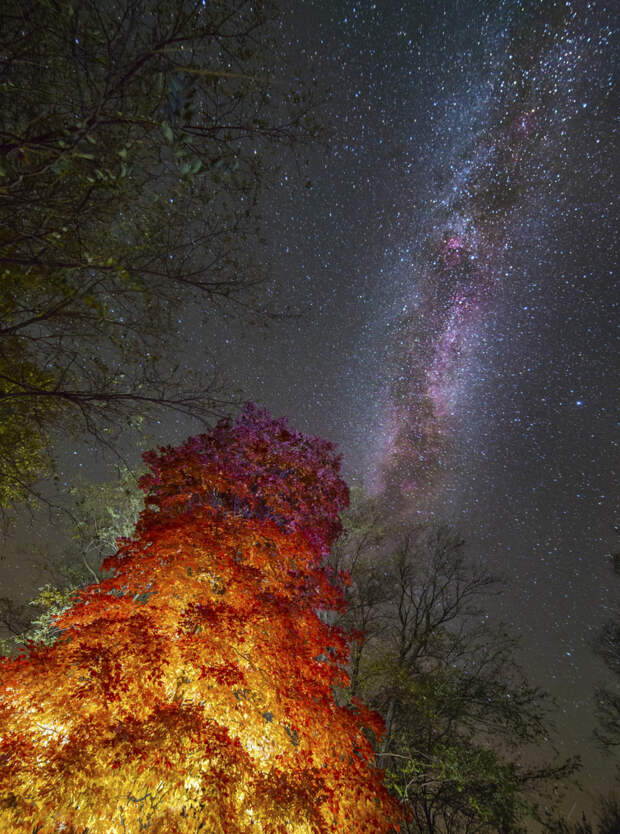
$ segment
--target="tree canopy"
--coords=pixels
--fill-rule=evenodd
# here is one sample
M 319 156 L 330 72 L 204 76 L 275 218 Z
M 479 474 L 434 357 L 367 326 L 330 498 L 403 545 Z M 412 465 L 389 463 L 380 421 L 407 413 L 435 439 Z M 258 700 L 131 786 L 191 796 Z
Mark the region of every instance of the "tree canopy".
M 31 494 L 33 482 L 50 468 L 49 437 L 58 427 L 77 436 L 90 435 L 100 445 L 109 444 L 126 420 L 153 407 L 173 408 L 188 415 L 210 414 L 223 396 L 205 354 L 204 373 L 177 372 L 170 344 L 181 339 L 189 309 L 195 322 L 216 312 L 266 311 L 265 271 L 255 254 L 260 231 L 258 204 L 262 188 L 277 168 L 282 149 L 309 135 L 308 105 L 295 74 L 286 71 L 273 40 L 281 20 L 270 1 L 116 0 L 107 3 L 32 0 L 3 4 L 0 16 L 0 203 L 3 216 L 0 237 L 0 506 L 6 506 Z
M 146 501 L 133 537 L 119 540 L 119 551 L 103 563 L 110 576 L 82 590 L 55 622 L 61 636 L 52 646 L 30 645 L 25 655 L 0 661 L 0 828 L 17 832 L 152 832 L 296 833 L 376 834 L 391 831 L 397 809 L 382 784 L 369 737 L 381 738 L 381 720 L 358 702 L 340 703 L 333 692 L 347 686 L 348 643 L 344 631 L 328 623 L 327 611 L 343 608 L 342 580 L 326 563 L 327 552 L 340 528 L 338 513 L 347 503 L 347 489 L 338 474 L 339 461 L 329 443 L 293 432 L 285 423 L 249 406 L 235 423 L 223 421 L 209 433 L 143 456 L 151 471 L 140 481 Z
M 349 605 L 339 622 L 354 634 L 351 669 L 352 692 L 382 714 L 388 730 L 378 749 L 378 761 L 386 771 L 386 782 L 405 810 L 404 829 L 412 834 L 488 834 L 522 831 L 524 821 L 536 814 L 536 801 L 576 768 L 576 761 L 559 761 L 552 748 L 547 755 L 539 750 L 549 744 L 548 710 L 543 694 L 526 682 L 515 660 L 516 641 L 502 628 L 492 627 L 485 614 L 489 595 L 497 591 L 499 583 L 480 565 L 465 557 L 464 542 L 451 530 L 432 523 L 418 526 L 387 524 L 385 509 L 374 501 L 361 501 L 347 519 L 347 535 L 337 543 L 334 557 L 338 566 L 351 572 L 352 581 L 347 593 Z

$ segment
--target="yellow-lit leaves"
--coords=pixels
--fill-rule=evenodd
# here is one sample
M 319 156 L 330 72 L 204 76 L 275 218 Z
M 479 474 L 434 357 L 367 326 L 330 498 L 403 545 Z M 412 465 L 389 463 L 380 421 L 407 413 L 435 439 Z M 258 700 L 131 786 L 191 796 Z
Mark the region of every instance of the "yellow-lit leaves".
M 342 606 L 342 589 L 327 572 L 323 554 L 337 528 L 337 513 L 347 498 L 329 445 L 293 434 L 282 423 L 254 410 L 245 414 L 237 425 L 221 425 L 210 435 L 147 458 L 155 474 L 142 480 L 160 511 L 143 511 L 134 539 L 123 542 L 119 554 L 105 563 L 112 576 L 83 590 L 55 623 L 63 635 L 52 647 L 33 648 L 28 657 L 2 662 L 0 690 L 0 794 L 9 797 L 0 809 L 0 831 L 55 833 L 62 827 L 97 834 L 146 831 L 193 833 L 200 828 L 224 834 L 375 834 L 390 831 L 393 806 L 381 782 L 363 726 L 381 733 L 380 720 L 358 704 L 351 709 L 338 705 L 333 687 L 345 685 L 348 648 L 344 634 L 319 618 L 318 609 Z

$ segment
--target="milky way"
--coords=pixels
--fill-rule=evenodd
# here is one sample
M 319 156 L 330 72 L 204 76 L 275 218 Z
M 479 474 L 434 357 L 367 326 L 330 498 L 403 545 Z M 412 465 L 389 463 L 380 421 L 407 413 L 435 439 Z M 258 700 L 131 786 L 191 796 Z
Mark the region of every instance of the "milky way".
M 305 56 L 318 62 L 317 75 L 334 83 L 333 113 L 338 137 L 331 159 L 314 170 L 306 211 L 297 203 L 281 208 L 277 221 L 300 233 L 298 259 L 291 256 L 285 275 L 299 274 L 320 325 L 297 328 L 279 372 L 287 379 L 285 411 L 309 417 L 312 428 L 337 440 L 344 452 L 345 469 L 414 521 L 444 520 L 455 525 L 474 554 L 506 582 L 494 614 L 522 638 L 524 667 L 532 680 L 556 695 L 564 751 L 585 754 L 584 782 L 593 793 L 611 786 L 611 770 L 591 742 L 593 685 L 602 674 L 589 642 L 618 596 L 618 584 L 604 554 L 614 547 L 616 476 L 614 319 L 618 301 L 612 286 L 617 247 L 613 218 L 613 14 L 605 2 L 461 2 L 315 2 L 305 24 L 309 43 Z M 297 369 L 303 368 L 302 408 L 291 395 Z
M 460 157 L 451 161 L 449 178 L 432 203 L 414 246 L 416 257 L 411 263 L 411 288 L 393 332 L 392 377 L 380 434 L 378 467 L 383 475 L 376 487 L 386 490 L 392 498 L 422 513 L 433 512 L 443 484 L 451 477 L 451 445 L 461 417 L 461 407 L 482 325 L 502 293 L 502 284 L 511 280 L 511 266 L 518 258 L 516 238 L 524 217 L 535 218 L 537 199 L 561 177 L 556 169 L 573 122 L 589 107 L 596 109 L 601 92 L 587 89 L 593 63 L 610 39 L 610 28 L 601 20 L 587 20 L 590 4 L 539 4 L 537 8 L 504 3 L 504 26 L 494 40 L 489 36 L 488 49 L 502 54 L 501 72 L 491 82 L 479 128 Z

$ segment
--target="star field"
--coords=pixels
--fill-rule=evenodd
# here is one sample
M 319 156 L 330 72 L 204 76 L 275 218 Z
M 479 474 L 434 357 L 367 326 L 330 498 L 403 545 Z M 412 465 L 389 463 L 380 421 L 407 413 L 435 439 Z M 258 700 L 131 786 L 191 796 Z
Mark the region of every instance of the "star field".
M 615 547 L 613 525 L 617 518 L 614 331 L 617 302 L 614 281 L 616 243 L 613 219 L 612 12 L 604 3 L 315 3 L 301 4 L 291 13 L 295 51 L 331 92 L 325 103 L 335 127 L 329 150 L 310 158 L 303 200 L 286 192 L 299 176 L 292 168 L 271 208 L 273 224 L 286 247 L 273 249 L 285 294 L 306 311 L 301 319 L 253 345 L 252 366 L 239 373 L 258 400 L 340 443 L 347 475 L 375 492 L 388 492 L 394 507 L 416 519 L 429 517 L 454 523 L 492 570 L 505 576 L 506 590 L 493 613 L 523 636 L 523 662 L 533 680 L 558 696 L 565 751 L 584 753 L 584 782 L 591 793 L 610 786 L 609 768 L 590 742 L 592 689 L 603 673 L 588 644 L 595 630 L 618 600 L 619 588 L 605 554 Z
M 215 360 L 238 390 L 276 415 L 286 415 L 297 429 L 334 440 L 343 454 L 344 477 L 372 492 L 387 494 L 395 512 L 452 523 L 490 570 L 505 577 L 505 591 L 488 615 L 506 622 L 523 640 L 522 662 L 531 680 L 555 695 L 562 754 L 583 754 L 585 796 L 574 797 L 578 809 L 613 786 L 613 769 L 591 742 L 593 690 L 605 672 L 589 646 L 596 629 L 620 602 L 620 583 L 606 555 L 617 548 L 617 352 L 615 348 L 618 296 L 614 278 L 618 247 L 614 179 L 615 118 L 613 75 L 617 17 L 605 0 L 409 0 L 293 0 L 282 26 L 285 50 L 306 80 L 316 80 L 317 113 L 327 132 L 323 144 L 306 150 L 302 161 L 283 158 L 283 173 L 264 199 L 266 265 L 275 279 L 274 302 L 299 314 L 261 330 L 231 318 L 201 330 L 191 312 L 179 320 L 179 330 L 189 331 L 190 350 L 178 360 L 189 368 Z M 159 442 L 175 444 L 198 428 L 163 417 Z

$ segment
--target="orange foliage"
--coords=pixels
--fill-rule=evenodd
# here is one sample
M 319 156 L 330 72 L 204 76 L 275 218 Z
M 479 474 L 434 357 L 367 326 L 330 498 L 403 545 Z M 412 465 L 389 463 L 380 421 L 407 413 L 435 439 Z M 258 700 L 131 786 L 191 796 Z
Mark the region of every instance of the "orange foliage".
M 396 813 L 375 766 L 367 731 L 381 735 L 380 719 L 360 705 L 340 705 L 333 692 L 346 686 L 347 643 L 344 634 L 329 624 L 329 611 L 342 608 L 341 582 L 327 571 L 325 556 L 339 528 L 338 514 L 347 501 L 346 487 L 338 475 L 338 462 L 329 443 L 292 432 L 286 425 L 249 405 L 236 423 L 222 422 L 210 433 L 144 456 L 153 473 L 144 477 L 145 505 L 133 539 L 119 541 L 120 551 L 105 564 L 110 577 L 78 593 L 71 608 L 56 621 L 62 636 L 52 647 L 30 646 L 26 656 L 0 660 L 0 831 L 83 834 L 138 832 L 233 834 L 375 834 L 396 830 L 389 821 Z

